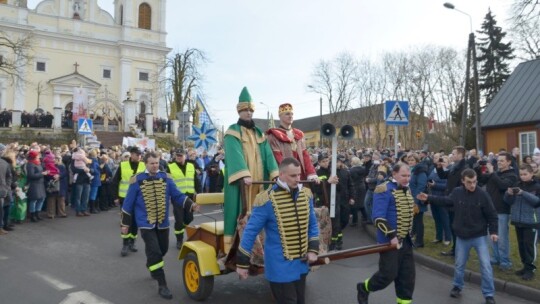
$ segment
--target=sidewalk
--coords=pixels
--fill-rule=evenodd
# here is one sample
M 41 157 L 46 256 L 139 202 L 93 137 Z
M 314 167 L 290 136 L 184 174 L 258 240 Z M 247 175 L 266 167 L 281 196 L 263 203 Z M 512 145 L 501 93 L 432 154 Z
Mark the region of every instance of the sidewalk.
M 534 302 L 540 300 L 540 290 L 514 283 L 495 278 L 494 280 L 496 292 L 502 292 Z M 441 261 L 417 252 L 414 253 L 416 262 L 424 266 L 452 277 L 454 273 L 454 265 L 448 264 Z M 465 272 L 465 281 L 479 285 L 481 281 L 481 277 L 479 273 L 467 270 Z M 364 230 L 374 239 L 376 238 L 376 228 L 372 225 L 363 225 Z M 450 291 L 451 286 L 449 286 Z

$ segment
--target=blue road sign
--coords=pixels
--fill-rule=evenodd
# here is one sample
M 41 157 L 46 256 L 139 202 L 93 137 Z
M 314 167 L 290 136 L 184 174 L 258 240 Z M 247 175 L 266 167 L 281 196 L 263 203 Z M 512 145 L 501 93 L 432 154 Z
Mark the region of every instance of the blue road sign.
M 408 101 L 385 101 L 385 110 L 384 117 L 387 125 L 392 125 L 407 126 L 409 123 L 409 105 Z
M 82 135 L 89 134 L 89 135 L 92 134 L 93 130 L 93 121 L 90 119 L 83 118 L 79 118 L 78 121 L 78 133 Z

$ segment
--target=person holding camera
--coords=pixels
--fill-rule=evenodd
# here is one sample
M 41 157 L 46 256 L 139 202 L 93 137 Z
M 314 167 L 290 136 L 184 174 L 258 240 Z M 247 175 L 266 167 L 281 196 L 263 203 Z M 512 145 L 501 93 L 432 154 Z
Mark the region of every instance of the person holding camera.
M 512 167 L 512 157 L 509 153 L 501 152 L 497 159 L 497 164 L 498 170 L 496 171 L 491 163 L 486 164 L 487 168 L 487 174 L 482 174 L 478 181 L 486 185 L 486 190 L 490 196 L 497 211 L 498 217 L 498 234 L 499 238 L 498 242 L 490 242 L 492 252 L 491 263 L 499 266 L 501 270 L 506 271 L 511 270 L 512 264 L 510 259 L 509 228 L 510 206 L 503 201 L 504 194 L 509 187 L 513 187 L 517 183 L 518 179 Z
M 449 170 L 444 170 L 443 167 L 444 160 L 440 157 L 437 163 L 436 168 L 437 174 L 439 178 L 447 180 L 447 185 L 445 193 L 447 196 L 456 188 L 462 185 L 461 180 L 461 175 L 463 171 L 469 167 L 466 162 L 465 157 L 466 151 L 464 147 L 460 146 L 453 147 L 452 154 L 454 163 Z M 455 256 L 456 236 L 453 230 L 452 232 L 453 238 L 452 250 L 440 252 L 442 256 Z M 446 207 L 448 211 L 449 218 L 451 227 L 453 227 L 454 216 L 454 212 L 453 207 Z
M 504 202 L 511 206 L 511 222 L 515 227 L 519 252 L 523 268 L 514 273 L 519 276 L 524 280 L 533 280 L 536 267 L 534 264 L 536 256 L 536 252 L 535 248 L 538 231 L 540 227 L 540 183 L 533 178 L 533 169 L 529 164 L 520 166 L 520 180 L 516 187 L 511 187 L 504 193 Z

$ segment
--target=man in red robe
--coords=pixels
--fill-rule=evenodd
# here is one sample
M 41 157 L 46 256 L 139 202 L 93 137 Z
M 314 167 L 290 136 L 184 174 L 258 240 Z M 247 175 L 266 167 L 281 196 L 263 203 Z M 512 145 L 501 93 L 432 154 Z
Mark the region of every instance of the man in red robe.
M 316 171 L 312 163 L 309 155 L 306 149 L 304 137 L 304 133 L 300 130 L 292 127 L 293 119 L 293 106 L 287 102 L 279 106 L 279 110 L 280 126 L 276 128 L 271 128 L 266 132 L 268 141 L 270 145 L 275 158 L 278 164 L 285 158 L 292 157 L 298 160 L 301 165 L 301 180 L 315 180 L 318 184 L 319 180 Z

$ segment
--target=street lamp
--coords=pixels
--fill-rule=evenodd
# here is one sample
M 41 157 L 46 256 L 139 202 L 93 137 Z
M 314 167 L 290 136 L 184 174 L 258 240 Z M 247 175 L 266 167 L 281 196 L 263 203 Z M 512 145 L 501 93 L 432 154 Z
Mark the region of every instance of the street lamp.
M 474 79 L 473 84 L 473 90 L 474 98 L 476 103 L 475 107 L 476 139 L 476 147 L 479 151 L 483 151 L 483 142 L 481 136 L 480 105 L 478 86 L 478 75 L 476 55 L 476 49 L 475 38 L 472 26 L 472 17 L 468 14 L 458 9 L 457 10 L 453 4 L 447 2 L 443 4 L 446 8 L 454 10 L 463 14 L 469 17 L 470 25 L 470 31 L 468 44 L 467 57 L 466 71 L 465 92 L 463 108 L 460 138 L 460 145 L 464 146 L 465 142 L 465 132 L 466 130 L 465 123 L 467 116 L 467 105 L 469 97 L 470 79 L 470 75 L 471 59 L 472 61 L 473 75 Z

